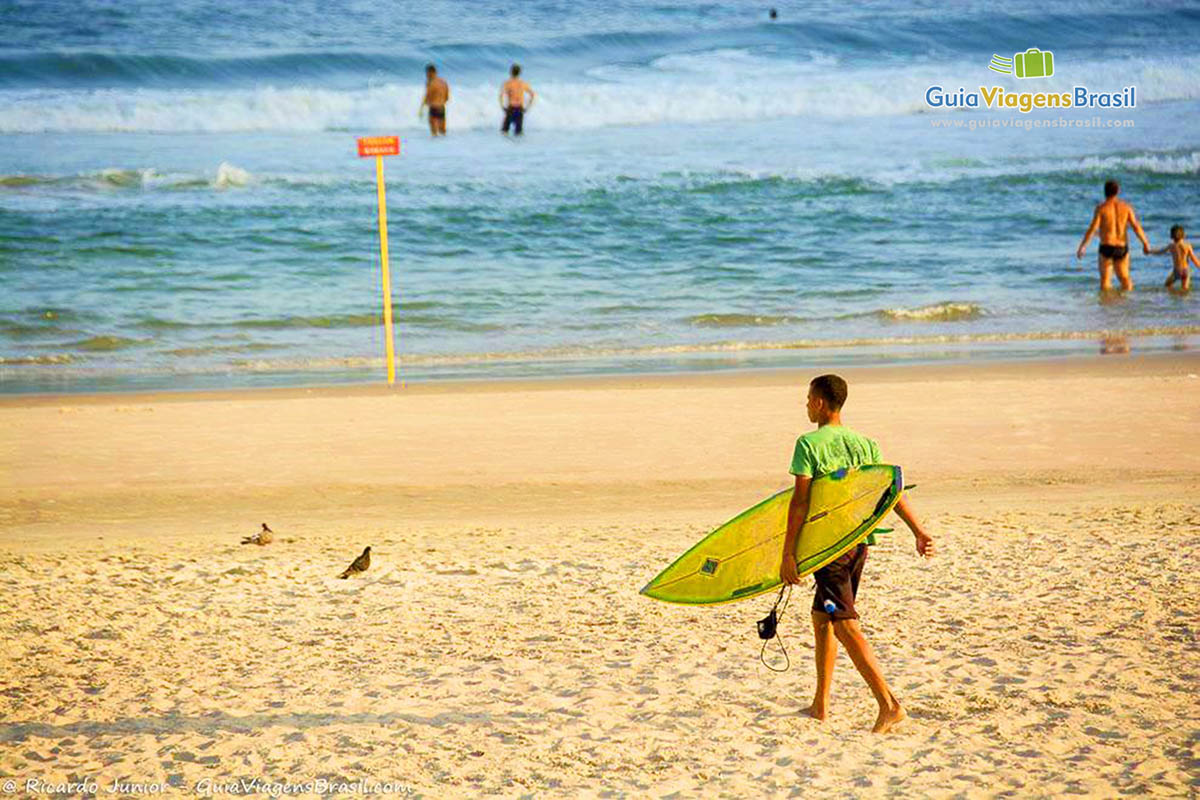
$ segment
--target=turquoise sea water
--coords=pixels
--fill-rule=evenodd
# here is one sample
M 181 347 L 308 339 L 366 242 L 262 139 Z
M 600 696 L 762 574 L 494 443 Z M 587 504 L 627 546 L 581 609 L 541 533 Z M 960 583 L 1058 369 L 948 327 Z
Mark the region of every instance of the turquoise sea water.
M 355 136 L 397 133 L 405 153 L 386 162 L 397 333 L 402 375 L 411 380 L 856 363 L 1190 348 L 1200 341 L 1197 299 L 1163 291 L 1168 261 L 1134 254 L 1135 292 L 1103 299 L 1096 290 L 1094 243 L 1085 263 L 1072 256 L 1106 178 L 1119 178 L 1156 247 L 1176 221 L 1200 231 L 1200 10 L 1170 2 L 1117 11 L 1104 4 L 972 3 L 950 10 L 921 2 L 781 7 L 777 22 L 753 4 L 532 2 L 511 9 L 472 3 L 397 3 L 384 10 L 360 3 L 31 3 L 0 3 L 0 392 L 222 387 L 380 379 L 383 349 L 373 162 L 355 157 Z M 1083 111 L 930 111 L 924 90 L 935 83 L 950 90 L 998 85 L 1009 91 L 1137 90 L 1138 108 Z M 539 96 L 520 141 L 500 137 L 496 91 L 511 60 L 519 60 Z M 432 142 L 417 114 L 425 61 L 435 60 L 452 87 L 448 138 Z M 989 59 L 1035 46 L 1055 53 L 1056 76 L 1035 82 L 989 72 Z M 1069 121 L 1089 127 L 1012 128 L 1013 121 Z

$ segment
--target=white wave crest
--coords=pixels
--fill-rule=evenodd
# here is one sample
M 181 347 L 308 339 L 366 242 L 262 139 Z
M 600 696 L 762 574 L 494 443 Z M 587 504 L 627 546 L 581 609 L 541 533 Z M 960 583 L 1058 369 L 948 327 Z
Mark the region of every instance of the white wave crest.
M 892 308 L 881 311 L 880 315 L 885 319 L 898 321 L 937 322 L 952 322 L 967 321 L 977 319 L 985 314 L 984 309 L 978 304 L 966 302 L 956 302 L 952 301 L 914 308 Z
M 251 178 L 251 174 L 247 171 L 231 164 L 227 162 L 222 162 L 218 167 L 216 175 L 213 182 L 213 186 L 217 188 L 242 187 L 248 184 Z
M 1160 174 L 1200 174 L 1200 151 L 1193 151 L 1189 153 L 1171 154 L 1144 154 L 1103 157 L 1092 156 L 1081 159 L 1075 168 L 1082 170 L 1093 170 L 1098 172 L 1120 170 L 1141 171 Z
M 198 188 L 222 189 L 245 186 L 254 178 L 250 172 L 227 162 L 221 162 L 214 173 L 202 175 L 172 172 L 161 172 L 152 167 L 132 168 L 108 167 L 94 173 L 87 173 L 65 178 L 46 178 L 43 182 L 53 185 L 64 183 L 70 185 L 102 190 L 128 189 L 139 190 Z
M 1139 104 L 1200 98 L 1200 56 L 1063 64 L 1055 76 L 1033 86 L 989 72 L 979 63 L 916 63 L 892 69 L 872 68 L 839 69 L 830 57 L 814 53 L 799 61 L 763 58 L 739 51 L 714 51 L 709 54 L 664 56 L 648 67 L 615 66 L 592 71 L 592 79 L 579 82 L 534 82 L 539 96 L 530 113 L 530 123 L 546 129 L 579 130 L 602 127 L 815 116 L 824 117 L 882 116 L 928 112 L 924 94 L 929 85 L 941 85 L 948 91 L 998 83 L 1010 90 L 1069 91 L 1075 84 L 1106 92 L 1137 85 Z M 99 131 L 209 132 L 374 129 L 416 130 L 426 125 L 413 114 L 423 88 L 416 84 L 393 83 L 348 90 L 308 87 L 265 87 L 237 90 L 12 90 L 0 92 L 0 133 Z M 459 130 L 499 127 L 496 85 L 454 85 L 448 116 L 451 127 Z M 703 73 L 703 64 L 718 71 Z

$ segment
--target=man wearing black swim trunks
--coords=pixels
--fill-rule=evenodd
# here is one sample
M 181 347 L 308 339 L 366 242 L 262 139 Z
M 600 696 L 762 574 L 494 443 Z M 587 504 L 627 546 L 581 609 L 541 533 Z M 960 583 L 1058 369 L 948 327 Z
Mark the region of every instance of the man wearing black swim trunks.
M 446 134 L 446 113 L 445 106 L 449 99 L 449 90 L 447 82 L 438 76 L 436 68 L 432 63 L 426 66 L 426 92 L 422 102 L 421 110 L 428 106 L 428 119 L 431 133 L 434 137 Z
M 502 85 L 499 98 L 500 104 L 505 113 L 501 131 L 506 134 L 513 127 L 515 135 L 521 135 L 523 131 L 523 118 L 525 111 L 531 108 L 536 96 L 533 90 L 524 80 L 520 79 L 521 69 L 520 65 L 514 63 L 510 70 L 510 79 Z
M 1096 206 L 1092 220 L 1077 250 L 1077 259 L 1082 259 L 1091 237 L 1100 230 L 1100 241 L 1098 263 L 1102 291 L 1110 291 L 1111 279 L 1114 268 L 1123 291 L 1127 291 L 1133 288 L 1129 267 L 1129 253 L 1127 228 L 1131 226 L 1142 243 L 1144 253 L 1149 255 L 1151 247 L 1132 206 L 1117 198 L 1120 188 L 1117 181 L 1109 180 L 1104 185 L 1106 201 Z

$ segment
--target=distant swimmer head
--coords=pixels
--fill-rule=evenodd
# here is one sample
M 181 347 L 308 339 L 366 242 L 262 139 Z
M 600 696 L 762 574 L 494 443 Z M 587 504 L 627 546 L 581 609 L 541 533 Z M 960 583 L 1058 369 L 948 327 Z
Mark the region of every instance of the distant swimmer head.
M 773 20 L 778 19 L 778 11 L 774 8 L 769 9 L 769 18 Z
M 521 72 L 521 67 L 519 64 L 513 63 L 510 69 L 511 76 L 515 78 L 519 76 Z
M 807 398 L 807 410 L 810 421 L 818 423 L 822 423 L 839 413 L 848 396 L 848 387 L 846 381 L 839 376 L 832 374 L 826 374 L 814 378 L 810 383 Z
M 1183 239 L 1186 234 L 1182 225 L 1177 224 L 1170 227 L 1170 238 L 1174 241 L 1179 241 Z
M 1116 196 L 1120 190 L 1120 184 L 1115 180 L 1108 180 L 1104 185 L 1105 198 L 1110 198 Z

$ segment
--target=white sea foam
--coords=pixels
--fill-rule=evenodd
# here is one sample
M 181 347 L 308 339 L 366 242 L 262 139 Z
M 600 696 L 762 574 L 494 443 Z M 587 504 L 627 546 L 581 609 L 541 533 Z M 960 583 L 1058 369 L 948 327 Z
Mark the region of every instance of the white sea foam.
M 950 91 L 994 83 L 1015 91 L 1031 87 L 985 71 L 976 63 L 919 63 L 894 69 L 878 68 L 838 69 L 831 56 L 816 54 L 805 60 L 784 61 L 740 51 L 715 51 L 703 54 L 663 56 L 647 68 L 615 67 L 592 70 L 596 80 L 581 82 L 537 82 L 538 97 L 530 118 L 545 129 L 580 130 L 601 127 L 815 116 L 828 118 L 926 113 L 925 90 L 935 83 Z M 136 131 L 187 132 L 355 129 L 419 129 L 425 125 L 410 112 L 421 92 L 420 85 L 395 83 L 350 90 L 304 87 L 267 87 L 233 90 L 11 90 L 0 92 L 0 133 L 63 131 Z M 1200 98 L 1200 57 L 1181 57 L 1168 60 L 1136 59 L 1063 65 L 1059 74 L 1035 86 L 1038 91 L 1069 91 L 1074 84 L 1109 91 L 1137 85 L 1139 104 Z M 490 84 L 456 85 L 449 111 L 455 129 L 485 129 L 497 126 L 496 86 Z
M 1200 174 L 1200 151 L 1193 151 L 1189 153 L 1169 154 L 1139 154 L 1105 157 L 1086 157 L 1075 163 L 1075 169 L 1096 171 L 1131 170 L 1162 174 Z
M 98 171 L 63 177 L 34 177 L 24 176 L 12 184 L 18 186 L 47 186 L 54 187 L 65 184 L 76 187 L 97 189 L 102 191 L 119 189 L 126 190 L 142 190 L 196 188 L 210 188 L 221 189 L 246 186 L 255 178 L 250 172 L 227 162 L 221 162 L 213 173 L 197 174 L 174 172 L 162 172 L 153 167 L 130 168 L 108 167 Z M 15 180 L 8 176 L 0 176 L 0 184 Z M 311 178 L 302 183 L 313 183 Z M 278 180 L 288 181 L 287 177 Z
M 241 187 L 246 185 L 251 180 L 251 174 L 247 171 L 226 162 L 222 162 L 218 167 L 216 175 L 213 181 L 213 187 L 220 188 Z
M 974 320 L 984 315 L 984 309 L 978 304 L 967 302 L 955 302 L 952 301 L 914 308 L 893 308 L 882 310 L 880 314 L 884 319 L 909 322 L 913 321 L 922 322 L 953 322 Z

